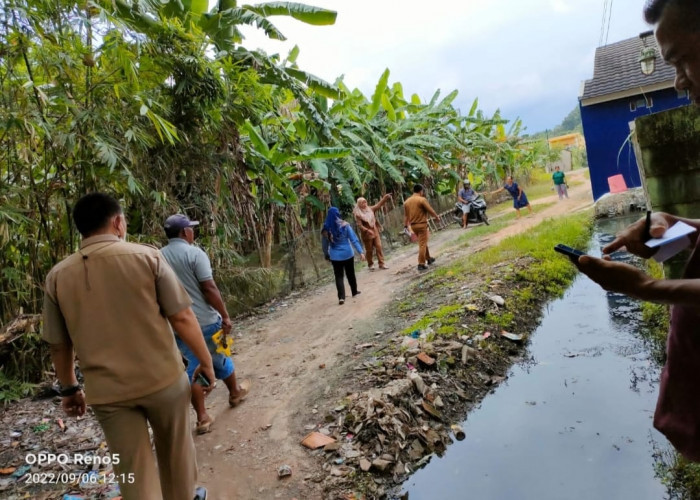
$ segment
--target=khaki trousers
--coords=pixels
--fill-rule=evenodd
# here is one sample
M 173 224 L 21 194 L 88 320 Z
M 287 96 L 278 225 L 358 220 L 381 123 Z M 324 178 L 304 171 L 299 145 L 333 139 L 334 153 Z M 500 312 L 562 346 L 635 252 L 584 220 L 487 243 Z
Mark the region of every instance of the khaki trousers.
M 382 267 L 385 265 L 381 241 L 381 236 L 375 228 L 374 231 L 374 237 L 370 238 L 363 234 L 362 240 L 365 248 L 366 256 L 366 260 L 369 267 L 373 267 L 373 255 L 375 248 L 379 266 Z
M 197 474 L 197 467 L 190 420 L 190 384 L 184 371 L 182 376 L 174 383 L 160 391 L 137 399 L 122 402 L 91 406 L 105 434 L 110 453 L 118 455 L 120 463 L 114 466 L 114 472 L 118 475 L 120 491 L 124 500 L 193 500 Z M 157 471 L 148 430 L 148 424 L 152 427 L 158 464 Z
M 428 247 L 429 232 L 427 223 L 422 223 L 418 224 L 412 224 L 411 229 L 416 235 L 418 239 L 419 250 L 418 255 L 418 265 L 425 265 L 428 259 L 430 259 L 430 255 Z

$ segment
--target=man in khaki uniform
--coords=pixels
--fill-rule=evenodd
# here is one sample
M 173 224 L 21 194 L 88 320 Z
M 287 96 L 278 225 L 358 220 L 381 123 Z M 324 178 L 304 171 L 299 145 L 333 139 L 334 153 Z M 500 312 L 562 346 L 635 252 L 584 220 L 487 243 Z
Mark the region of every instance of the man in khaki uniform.
M 404 202 L 404 228 L 409 229 L 417 236 L 419 248 L 417 270 L 422 271 L 427 269 L 426 263 L 430 265 L 435 262 L 435 258 L 431 257 L 429 252 L 428 245 L 429 234 L 428 227 L 428 215 L 431 215 L 439 221 L 440 217 L 429 204 L 424 195 L 424 189 L 422 185 L 416 184 L 413 190 L 415 193 Z
M 90 193 L 75 204 L 73 216 L 77 228 L 83 237 L 79 251 L 63 260 L 50 271 L 46 279 L 42 336 L 50 345 L 51 355 L 61 387 L 62 405 L 68 416 L 83 416 L 86 410 L 86 397 L 102 427 L 111 453 L 119 455 L 119 463 L 114 466 L 124 500 L 165 499 L 189 500 L 206 497 L 206 490 L 199 488 L 195 492 L 196 470 L 195 450 L 191 433 L 189 408 L 190 386 L 170 325 L 175 328 L 200 361 L 200 372 L 214 381 L 212 360 L 191 307 L 191 300 L 170 267 L 156 248 L 125 242 L 126 221 L 119 204 L 114 198 L 100 193 Z M 74 368 L 74 348 L 85 380 L 85 395 L 76 378 Z M 147 423 L 152 427 L 158 463 L 158 473 L 153 456 Z

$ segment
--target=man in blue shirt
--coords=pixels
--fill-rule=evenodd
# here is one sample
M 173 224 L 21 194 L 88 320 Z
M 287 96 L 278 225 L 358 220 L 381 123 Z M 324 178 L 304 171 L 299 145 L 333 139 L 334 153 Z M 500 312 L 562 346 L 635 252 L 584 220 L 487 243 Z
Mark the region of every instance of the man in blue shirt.
M 224 341 L 231 331 L 232 323 L 219 290 L 214 280 L 209 258 L 204 251 L 194 245 L 194 227 L 198 225 L 199 221 L 192 221 L 185 215 L 178 214 L 168 217 L 163 227 L 170 242 L 160 250 L 162 254 L 173 269 L 193 302 L 192 308 L 195 314 L 212 357 L 216 379 L 223 380 L 229 391 L 229 403 L 232 407 L 239 403 L 249 392 L 250 380 L 246 379 L 239 385 L 236 380 L 235 368 L 231 358 L 216 352 L 216 346 L 211 337 L 222 329 Z M 207 414 L 205 405 L 203 387 L 195 380 L 192 384 L 192 404 L 197 414 L 197 434 L 208 433 L 214 419 Z M 188 362 L 187 370 L 190 380 L 199 363 L 190 349 L 176 336 L 178 346 Z
M 477 194 L 471 187 L 470 181 L 467 178 L 463 183 L 463 188 L 459 190 L 458 195 L 458 201 L 461 205 L 462 213 L 462 228 L 467 228 L 468 222 L 468 215 L 470 212 L 471 206 L 471 202 L 477 198 Z

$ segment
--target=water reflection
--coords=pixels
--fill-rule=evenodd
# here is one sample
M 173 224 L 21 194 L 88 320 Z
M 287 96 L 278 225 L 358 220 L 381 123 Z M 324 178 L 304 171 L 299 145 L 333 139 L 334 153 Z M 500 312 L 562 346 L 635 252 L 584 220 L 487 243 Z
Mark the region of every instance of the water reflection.
M 443 458 L 434 458 L 426 468 L 417 472 L 404 486 L 411 499 L 585 499 L 656 500 L 664 497 L 665 487 L 655 478 L 652 441 L 666 442 L 651 425 L 657 390 L 658 370 L 637 333 L 640 311 L 639 304 L 618 294 L 608 294 L 584 276 L 579 276 L 563 298 L 550 303 L 540 326 L 532 337 L 530 351 L 532 362 L 512 367 L 508 379 L 483 401 L 463 425 L 467 439 L 451 446 Z M 599 224 L 588 252 L 595 256 L 630 219 Z

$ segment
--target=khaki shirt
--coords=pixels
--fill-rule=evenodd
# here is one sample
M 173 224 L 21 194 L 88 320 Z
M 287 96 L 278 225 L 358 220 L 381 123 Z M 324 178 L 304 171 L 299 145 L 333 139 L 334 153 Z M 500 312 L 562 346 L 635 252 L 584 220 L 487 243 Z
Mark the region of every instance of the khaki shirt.
M 428 222 L 428 216 L 432 208 L 426 198 L 416 193 L 407 199 L 404 203 L 404 211 L 408 219 L 410 225 L 417 224 L 424 224 Z
M 184 367 L 167 317 L 191 306 L 191 300 L 170 267 L 156 248 L 122 241 L 114 235 L 97 235 L 83 240 L 79 251 L 60 262 L 47 274 L 44 301 L 44 318 L 42 338 L 52 344 L 73 343 L 85 381 L 85 392 L 89 404 L 107 404 L 138 398 L 158 391 L 175 382 L 182 374 Z

